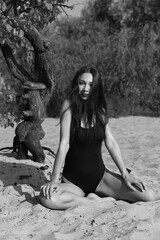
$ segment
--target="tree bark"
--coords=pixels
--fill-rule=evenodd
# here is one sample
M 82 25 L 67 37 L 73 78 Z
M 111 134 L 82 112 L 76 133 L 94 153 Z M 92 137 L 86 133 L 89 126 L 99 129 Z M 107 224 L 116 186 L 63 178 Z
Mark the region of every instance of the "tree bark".
M 44 136 L 45 134 L 42 128 L 41 124 L 44 120 L 46 116 L 46 110 L 47 104 L 53 92 L 55 84 L 54 77 L 51 60 L 50 46 L 49 41 L 40 34 L 36 28 L 32 27 L 26 29 L 22 26 L 21 26 L 24 32 L 24 37 L 29 41 L 32 46 L 34 50 L 34 71 L 31 73 L 26 70 L 25 67 L 18 63 L 15 57 L 13 50 L 10 45 L 6 43 L 0 46 L 4 57 L 13 77 L 22 83 L 22 87 L 24 88 L 24 97 L 27 101 L 25 108 L 22 112 L 23 117 L 21 122 L 17 126 L 15 130 L 15 135 L 13 143 L 13 147 L 17 149 L 18 155 L 18 159 L 28 158 L 28 150 L 33 156 L 33 160 L 39 162 L 44 162 L 44 153 L 40 143 L 40 141 Z

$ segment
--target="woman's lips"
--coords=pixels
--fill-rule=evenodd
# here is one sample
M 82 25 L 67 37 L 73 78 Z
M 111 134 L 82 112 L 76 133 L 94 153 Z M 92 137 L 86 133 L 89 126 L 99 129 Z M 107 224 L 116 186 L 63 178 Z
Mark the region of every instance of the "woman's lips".
M 89 94 L 82 93 L 81 96 L 84 97 L 88 97 Z

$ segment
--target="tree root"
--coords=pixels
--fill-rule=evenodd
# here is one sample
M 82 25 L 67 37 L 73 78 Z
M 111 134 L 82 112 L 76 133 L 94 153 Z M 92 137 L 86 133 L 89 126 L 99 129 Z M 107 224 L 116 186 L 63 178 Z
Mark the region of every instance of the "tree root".
M 42 146 L 42 149 L 47 151 L 51 153 L 53 156 L 54 158 L 56 156 L 55 152 L 49 148 L 44 146 Z M 0 148 L 0 151 L 9 150 L 13 150 L 12 153 L 17 152 L 14 148 L 15 147 L 2 147 L 4 148 Z

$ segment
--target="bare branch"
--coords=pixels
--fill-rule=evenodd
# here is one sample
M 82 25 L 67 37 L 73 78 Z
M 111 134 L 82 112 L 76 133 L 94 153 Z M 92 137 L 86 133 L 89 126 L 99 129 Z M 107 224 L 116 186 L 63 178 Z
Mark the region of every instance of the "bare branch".
M 68 17 L 68 15 L 66 11 L 65 11 L 63 7 L 60 7 L 67 17 Z
M 53 4 L 59 6 L 65 14 L 68 18 L 68 15 L 66 11 L 63 9 L 66 8 L 73 10 L 73 8 L 77 5 L 84 5 L 84 3 L 75 3 L 77 4 L 73 4 L 69 6 L 64 4 Z
M 57 6 L 63 8 L 67 8 L 72 10 L 73 9 L 73 5 L 69 5 L 71 6 L 65 4 L 57 3 L 53 3 L 53 6 Z

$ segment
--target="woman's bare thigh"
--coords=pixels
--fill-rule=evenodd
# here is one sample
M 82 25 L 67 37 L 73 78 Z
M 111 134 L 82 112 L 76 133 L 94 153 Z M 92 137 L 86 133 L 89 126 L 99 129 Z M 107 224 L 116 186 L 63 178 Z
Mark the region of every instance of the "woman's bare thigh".
M 95 192 L 98 195 L 102 197 L 112 197 L 116 199 L 130 201 L 128 202 L 147 201 L 154 200 L 155 197 L 156 199 L 156 194 L 151 190 L 146 190 L 142 192 L 141 190 L 137 189 L 134 191 L 127 187 L 121 175 L 110 171 L 111 170 L 106 169 L 104 175 Z
M 59 183 L 59 187 L 60 187 L 62 191 L 69 192 L 70 192 L 76 195 L 83 197 L 85 196 L 85 194 L 82 189 L 77 186 L 68 180 L 66 178 L 62 177 L 62 180 L 60 184 Z
M 46 196 L 44 196 L 42 191 L 40 192 L 39 199 L 42 205 L 48 208 L 52 209 L 63 210 L 72 207 L 81 202 L 84 202 L 84 197 L 85 195 L 83 191 L 78 187 L 65 179 L 62 179 L 64 180 L 60 183 L 58 185 L 57 189 L 54 190 L 50 198 L 46 198 Z

